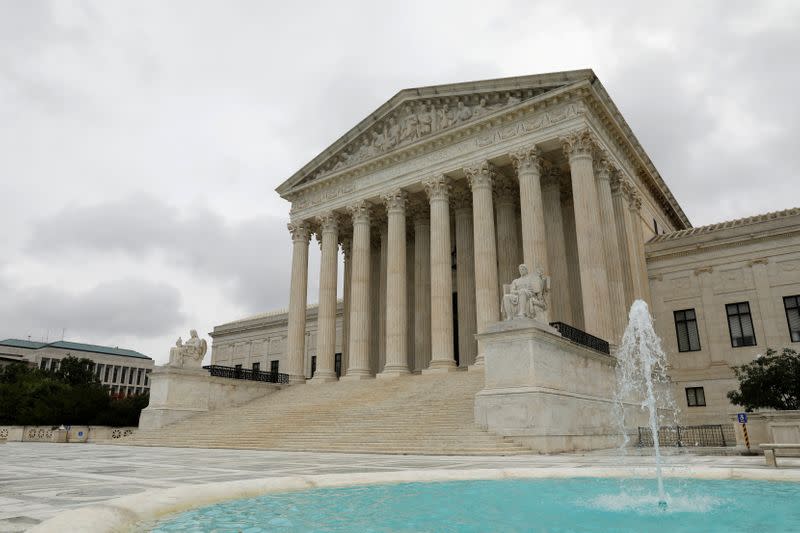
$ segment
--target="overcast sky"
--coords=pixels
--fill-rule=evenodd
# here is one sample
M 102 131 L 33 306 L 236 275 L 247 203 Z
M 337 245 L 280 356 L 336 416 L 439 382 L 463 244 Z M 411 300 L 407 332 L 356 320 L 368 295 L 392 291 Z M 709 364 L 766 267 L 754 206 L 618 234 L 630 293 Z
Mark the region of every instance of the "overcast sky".
M 593 67 L 695 226 L 800 205 L 800 110 L 796 94 L 800 81 L 800 2 L 641 2 L 502 1 L 405 2 L 133 1 L 5 1 L 0 4 L 0 233 L 4 252 L 0 258 L 0 338 L 61 339 L 115 345 L 139 350 L 164 363 L 174 339 L 195 327 L 204 334 L 220 323 L 287 305 L 291 242 L 285 226 L 289 207 L 274 191 L 275 187 L 401 88 Z M 312 245 L 308 301 L 317 301 L 318 249 Z

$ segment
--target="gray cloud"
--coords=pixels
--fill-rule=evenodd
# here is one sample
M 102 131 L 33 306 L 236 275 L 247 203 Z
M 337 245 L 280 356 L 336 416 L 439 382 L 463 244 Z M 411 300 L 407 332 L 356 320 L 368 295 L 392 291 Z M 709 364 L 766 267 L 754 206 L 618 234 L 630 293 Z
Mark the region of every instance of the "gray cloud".
M 124 253 L 130 258 L 141 261 L 145 255 L 158 256 L 189 274 L 229 288 L 231 298 L 246 309 L 255 312 L 286 305 L 290 264 L 285 259 L 285 251 L 291 244 L 284 219 L 265 215 L 233 223 L 204 207 L 193 207 L 180 211 L 156 198 L 142 194 L 103 204 L 66 209 L 36 222 L 28 246 L 29 252 L 40 257 L 49 258 L 68 255 Z
M 3 287 L 4 298 L 0 302 L 0 323 L 3 337 L 33 334 L 37 337 L 47 331 L 52 332 L 53 338 L 61 333 L 62 328 L 68 331 L 71 338 L 93 339 L 97 342 L 114 337 L 153 337 L 165 334 L 175 329 L 185 319 L 180 311 L 181 295 L 177 289 L 167 284 L 136 279 L 122 279 L 116 281 L 101 283 L 87 290 L 71 292 L 47 286 L 17 289 L 7 286 Z

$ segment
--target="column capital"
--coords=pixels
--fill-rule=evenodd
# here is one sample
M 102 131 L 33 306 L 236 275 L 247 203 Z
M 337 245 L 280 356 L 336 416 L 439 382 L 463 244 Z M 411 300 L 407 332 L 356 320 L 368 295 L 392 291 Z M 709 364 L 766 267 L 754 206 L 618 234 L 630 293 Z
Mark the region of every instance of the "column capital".
M 596 142 L 594 135 L 587 129 L 572 132 L 560 137 L 563 153 L 569 159 L 577 157 L 592 157 Z
M 535 145 L 530 146 L 512 151 L 509 155 L 515 170 L 518 174 L 524 172 L 541 172 L 543 163 L 544 161 L 541 155 L 541 150 Z
M 303 220 L 299 220 L 295 221 L 291 221 L 286 225 L 291 235 L 294 242 L 303 242 L 307 245 L 310 241 L 311 231 L 309 223 Z
M 382 199 L 386 207 L 387 213 L 405 213 L 407 204 L 407 194 L 404 190 L 397 188 L 388 193 L 382 195 Z
M 494 182 L 494 192 L 498 204 L 509 205 L 513 205 L 514 204 L 519 193 L 519 189 L 515 181 L 502 175 L 498 175 Z
M 693 270 L 694 275 L 699 277 L 703 274 L 712 274 L 714 269 L 713 266 L 707 266 L 705 267 L 700 267 Z
M 613 162 L 609 160 L 605 151 L 602 151 L 596 165 L 596 179 L 602 181 L 610 181 L 612 177 L 617 171 L 617 166 Z
M 472 195 L 468 187 L 454 187 L 450 195 L 451 207 L 455 210 L 467 209 L 472 210 Z
M 612 195 L 619 195 L 624 193 L 625 186 L 625 179 L 620 170 L 616 169 L 611 176 L 611 183 L 610 183 Z
M 340 246 L 345 259 L 350 259 L 352 252 L 352 236 L 346 235 L 341 238 Z
M 541 178 L 541 184 L 542 188 L 561 188 L 561 184 L 562 178 L 561 171 L 558 167 L 554 165 L 550 165 L 543 174 Z
M 491 163 L 487 161 L 482 161 L 469 165 L 463 169 L 468 181 L 470 188 L 473 190 L 480 188 L 487 188 L 491 190 L 493 181 L 497 174 L 495 166 Z
M 641 210 L 642 201 L 638 191 L 637 192 L 631 184 L 626 191 L 626 196 L 628 200 L 630 210 L 637 213 Z
M 423 185 L 430 201 L 441 200 L 447 201 L 451 187 L 449 178 L 444 175 L 436 175 L 438 176 L 431 177 L 423 181 Z
M 325 233 L 334 232 L 338 231 L 341 220 L 339 214 L 330 211 L 316 217 L 316 220 L 320 227 L 321 233 Z
M 371 205 L 363 200 L 350 205 L 346 208 L 352 219 L 354 224 L 365 224 L 369 225 L 371 216 Z

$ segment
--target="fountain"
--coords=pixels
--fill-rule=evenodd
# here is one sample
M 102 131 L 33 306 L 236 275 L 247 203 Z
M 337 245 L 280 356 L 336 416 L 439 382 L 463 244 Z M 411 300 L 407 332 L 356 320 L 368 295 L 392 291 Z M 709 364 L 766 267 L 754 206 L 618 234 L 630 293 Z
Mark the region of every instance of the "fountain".
M 658 430 L 660 423 L 659 408 L 668 410 L 675 414 L 676 409 L 669 393 L 666 356 L 661 346 L 660 339 L 655 332 L 647 304 L 641 300 L 637 300 L 632 304 L 629 314 L 629 321 L 617 353 L 615 404 L 618 414 L 617 418 L 623 434 L 623 449 L 629 444 L 629 438 L 625 426 L 625 403 L 639 404 L 641 409 L 648 411 L 649 427 L 652 435 L 658 488 L 659 507 L 666 510 L 667 498 L 663 484 L 660 447 L 658 436 Z

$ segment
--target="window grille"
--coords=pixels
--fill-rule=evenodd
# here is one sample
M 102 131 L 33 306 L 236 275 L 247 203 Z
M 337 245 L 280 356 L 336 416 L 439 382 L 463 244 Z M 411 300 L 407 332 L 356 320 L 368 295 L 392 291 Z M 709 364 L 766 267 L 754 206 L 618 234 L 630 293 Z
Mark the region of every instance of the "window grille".
M 742 303 L 727 304 L 726 308 L 732 347 L 755 346 L 756 342 L 751 314 L 748 302 L 740 302 Z
M 674 312 L 674 316 L 678 345 L 679 352 L 699 351 L 701 349 L 697 325 L 695 309 L 687 309 Z
M 791 342 L 800 342 L 800 295 L 784 297 L 784 305 L 790 334 Z
M 690 407 L 701 406 L 706 406 L 706 404 L 703 387 L 689 387 L 685 389 L 687 401 L 687 405 Z

